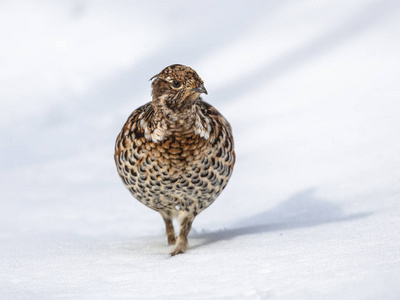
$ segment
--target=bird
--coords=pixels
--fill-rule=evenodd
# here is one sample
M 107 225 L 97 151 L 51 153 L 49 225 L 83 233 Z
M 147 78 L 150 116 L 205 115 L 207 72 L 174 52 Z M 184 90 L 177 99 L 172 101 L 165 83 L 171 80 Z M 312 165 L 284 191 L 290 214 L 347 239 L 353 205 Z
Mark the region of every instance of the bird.
M 173 256 L 184 253 L 188 247 L 188 236 L 195 218 L 198 214 L 210 206 L 225 188 L 232 174 L 236 158 L 231 125 L 217 109 L 201 99 L 200 95 L 208 93 L 200 76 L 190 67 L 178 63 L 167 67 L 151 78 L 152 100 L 133 111 L 122 128 L 116 140 L 114 157 L 118 173 L 126 187 L 135 198 L 148 207 L 160 213 L 165 223 L 168 245 L 175 245 L 170 255 Z M 179 236 L 175 235 L 173 220 L 176 216 L 178 218 L 179 228 Z

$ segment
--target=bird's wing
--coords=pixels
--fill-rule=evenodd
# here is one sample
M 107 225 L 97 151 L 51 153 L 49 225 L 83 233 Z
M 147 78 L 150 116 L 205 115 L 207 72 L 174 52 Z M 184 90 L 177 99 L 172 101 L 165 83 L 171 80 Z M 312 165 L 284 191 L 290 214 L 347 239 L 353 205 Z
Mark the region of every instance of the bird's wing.
M 228 139 L 232 144 L 233 149 L 233 144 L 232 129 L 230 124 L 225 118 L 216 108 L 204 101 L 200 100 L 199 102 L 199 106 L 201 109 L 202 118 L 204 123 L 209 123 L 210 127 L 209 132 L 209 140 L 211 144 L 214 144 L 220 142 L 224 139 Z
M 236 159 L 234 148 L 234 142 L 231 125 L 229 123 L 219 111 L 209 104 L 202 101 L 199 104 L 202 109 L 202 115 L 205 116 L 210 125 L 211 130 L 210 131 L 208 140 L 213 149 L 211 155 L 211 163 L 214 169 L 217 170 L 220 175 L 223 175 L 226 180 L 222 180 L 220 184 L 223 189 L 227 183 L 227 180 L 232 172 Z
M 140 138 L 145 136 L 145 130 L 150 124 L 149 119 L 150 121 L 154 112 L 151 101 L 135 110 L 129 117 L 126 122 L 117 138 L 115 146 L 115 156 L 119 155 L 122 150 L 132 147 L 135 140 L 139 140 Z

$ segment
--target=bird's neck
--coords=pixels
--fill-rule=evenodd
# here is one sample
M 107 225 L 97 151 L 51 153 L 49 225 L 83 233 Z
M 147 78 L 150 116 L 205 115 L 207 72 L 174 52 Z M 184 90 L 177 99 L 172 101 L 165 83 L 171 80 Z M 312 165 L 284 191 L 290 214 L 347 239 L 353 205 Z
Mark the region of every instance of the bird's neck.
M 153 129 L 149 133 L 153 141 L 161 141 L 165 138 L 172 135 L 179 136 L 177 135 L 197 134 L 206 139 L 208 139 L 210 132 L 209 120 L 202 114 L 200 108 L 194 102 L 192 106 L 185 107 L 179 110 L 174 109 L 170 109 L 167 107 L 158 105 L 153 103 L 154 114 L 153 114 L 150 127 Z
M 196 120 L 196 113 L 197 111 L 195 106 L 185 107 L 178 110 L 176 109 L 172 109 L 165 107 L 154 107 L 154 116 L 153 121 L 156 123 L 162 122 L 167 127 L 169 131 L 177 132 L 182 131 L 187 131 L 194 127 Z

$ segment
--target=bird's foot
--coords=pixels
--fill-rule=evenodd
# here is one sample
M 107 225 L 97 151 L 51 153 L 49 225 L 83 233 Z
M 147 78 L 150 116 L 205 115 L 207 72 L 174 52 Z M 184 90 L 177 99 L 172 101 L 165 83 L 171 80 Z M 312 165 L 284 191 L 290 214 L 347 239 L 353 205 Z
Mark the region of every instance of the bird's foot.
M 180 254 L 183 254 L 185 252 L 182 250 L 175 250 L 171 252 L 170 255 L 173 256 Z
M 186 238 L 182 238 L 178 237 L 176 245 L 174 249 L 170 254 L 172 255 L 170 256 L 174 256 L 178 254 L 183 254 L 186 250 L 188 246 L 188 243 Z

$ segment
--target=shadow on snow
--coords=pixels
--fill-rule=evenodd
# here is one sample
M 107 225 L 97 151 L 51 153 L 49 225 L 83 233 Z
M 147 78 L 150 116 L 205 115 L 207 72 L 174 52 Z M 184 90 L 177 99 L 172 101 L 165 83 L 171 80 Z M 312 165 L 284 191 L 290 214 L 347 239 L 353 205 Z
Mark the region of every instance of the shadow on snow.
M 367 217 L 371 213 L 346 214 L 341 207 L 337 204 L 319 199 L 314 194 L 314 189 L 309 189 L 295 195 L 277 206 L 271 209 L 242 220 L 238 222 L 238 228 L 226 229 L 213 232 L 208 232 L 193 234 L 192 238 L 206 240 L 198 245 L 191 247 L 192 249 L 224 240 L 230 240 L 240 236 L 302 228 L 312 227 L 325 224 L 351 221 L 357 219 Z

